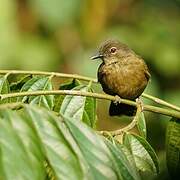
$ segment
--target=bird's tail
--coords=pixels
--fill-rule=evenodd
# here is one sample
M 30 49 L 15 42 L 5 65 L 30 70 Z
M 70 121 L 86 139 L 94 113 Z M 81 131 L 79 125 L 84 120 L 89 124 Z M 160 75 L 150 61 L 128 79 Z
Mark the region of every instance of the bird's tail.
M 109 115 L 112 116 L 119 116 L 121 115 L 134 116 L 136 112 L 137 108 L 134 106 L 132 106 L 125 104 L 120 103 L 116 104 L 112 101 L 109 108 Z

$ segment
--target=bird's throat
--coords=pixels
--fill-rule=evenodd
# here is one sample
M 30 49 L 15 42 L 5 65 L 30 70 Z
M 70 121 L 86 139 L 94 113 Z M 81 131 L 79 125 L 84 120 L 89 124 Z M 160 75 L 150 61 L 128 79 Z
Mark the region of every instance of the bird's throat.
M 104 62 L 104 64 L 107 66 L 118 63 L 119 62 L 118 59 L 115 58 L 111 59 L 106 59 L 105 57 Z

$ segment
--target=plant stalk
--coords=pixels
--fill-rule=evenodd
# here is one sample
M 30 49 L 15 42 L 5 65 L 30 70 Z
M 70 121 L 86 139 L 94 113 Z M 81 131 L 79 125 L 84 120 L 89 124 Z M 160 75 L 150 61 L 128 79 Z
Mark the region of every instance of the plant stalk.
M 49 76 L 54 77 L 69 78 L 82 80 L 85 81 L 90 81 L 94 83 L 98 83 L 97 79 L 88 77 L 75 74 L 71 74 L 61 73 L 53 72 L 37 71 L 31 71 L 15 70 L 0 70 L 0 74 L 6 74 L 10 75 L 11 74 L 24 74 L 41 75 L 45 75 Z M 144 93 L 142 95 L 143 97 L 151 100 L 159 104 L 175 110 L 180 112 L 180 107 L 174 105 L 158 98 Z
M 117 99 L 117 97 L 105 94 L 95 93 L 90 92 L 86 92 L 71 90 L 53 90 L 51 91 L 34 91 L 22 92 L 5 94 L 1 94 L 0 96 L 1 100 L 14 97 L 27 96 L 31 96 L 48 95 L 69 95 L 84 96 L 96 98 L 100 99 L 104 99 L 114 101 L 118 100 Z M 144 103 L 143 108 L 143 110 L 157 113 L 162 114 L 168 116 L 175 117 L 180 119 L 180 112 L 168 109 L 166 109 L 150 105 L 145 105 Z M 130 100 L 125 99 L 121 99 L 121 103 L 130 105 L 135 106 L 139 105 L 135 102 Z

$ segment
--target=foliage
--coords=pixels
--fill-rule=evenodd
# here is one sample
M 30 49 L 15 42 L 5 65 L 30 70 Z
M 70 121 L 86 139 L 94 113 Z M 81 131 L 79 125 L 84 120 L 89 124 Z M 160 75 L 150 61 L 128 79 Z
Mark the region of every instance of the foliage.
M 166 151 L 167 164 L 169 171 L 171 175 L 174 179 L 178 178 L 180 169 L 180 157 L 179 159 L 180 151 L 180 137 L 179 139 L 180 131 L 180 124 L 179 119 L 173 118 L 169 121 L 168 125 L 166 137 L 166 145 L 167 153 Z
M 87 75 L 94 77 L 96 73 L 99 62 L 91 62 L 88 58 L 96 52 L 96 47 L 103 41 L 109 38 L 116 38 L 130 46 L 137 54 L 141 55 L 147 63 L 151 73 L 152 79 L 145 92 L 152 94 L 177 105 L 179 104 L 180 94 L 180 83 L 176 83 L 180 81 L 180 50 L 179 52 L 180 40 L 180 4 L 180 0 L 146 0 L 142 1 L 130 0 L 110 0 L 88 0 L 84 1 L 80 0 L 0 0 L 0 65 L 1 69 L 20 69 L 57 71 L 70 72 Z M 137 126 L 143 135 L 147 134 L 147 138 L 154 148 L 160 157 L 164 157 L 165 149 L 164 141 L 165 129 L 168 118 L 158 114 L 146 113 L 146 118 L 148 133 L 143 132 L 144 126 Z M 98 112 L 98 116 L 99 120 L 97 124 L 97 129 L 113 129 L 123 125 L 127 122 L 126 118 L 109 117 L 106 109 L 107 105 L 106 101 L 99 101 Z M 59 112 L 59 111 L 64 95 L 54 95 L 54 97 L 50 96 L 45 96 L 37 97 L 41 99 L 40 104 L 51 108 L 51 99 L 59 101 L 59 103 L 54 103 L 54 111 Z M 31 77 L 21 76 L 15 80 L 11 74 L 7 79 L 11 87 L 11 92 L 19 91 L 24 83 Z M 9 91 L 3 78 L 4 85 L 0 87 L 1 93 Z M 163 164 L 164 158 L 160 159 L 160 164 L 166 172 L 158 179 L 163 179 L 167 172 Z M 85 112 L 83 115 L 83 121 L 89 122 L 90 127 L 91 126 L 88 117 Z M 9 102 L 10 98 L 2 100 L 1 103 Z M 16 102 L 17 97 L 11 98 L 11 102 Z M 27 97 L 27 101 L 30 102 L 34 97 L 32 99 Z M 87 96 L 86 103 L 90 103 Z M 144 98 L 143 102 L 148 102 Z M 100 89 L 95 88 L 96 92 Z M 153 103 L 149 100 L 148 104 Z
M 146 92 L 154 95 L 178 105 L 180 97 L 180 83 L 175 83 L 180 81 L 180 53 L 179 49 L 180 35 L 180 0 L 146 0 L 142 1 L 130 0 L 110 0 L 88 0 L 84 1 L 80 0 L 0 0 L 0 39 L 0 65 L 1 69 L 9 69 L 42 70 L 78 73 L 94 77 L 96 73 L 99 62 L 90 62 L 89 57 L 95 53 L 98 45 L 103 41 L 110 38 L 116 38 L 125 43 L 130 47 L 146 61 L 150 70 L 152 77 L 151 81 L 146 89 Z M 147 113 L 148 139 L 151 144 L 155 147 L 157 153 L 165 153 L 164 141 L 165 129 L 168 118 L 161 116 Z M 125 117 L 119 118 L 112 118 L 107 115 L 106 111 L 107 103 L 103 102 L 98 108 L 98 117 L 100 120 L 97 125 L 97 129 L 112 129 L 123 125 L 126 121 Z M 158 122 L 153 120 L 158 118 Z
M 0 125 L 1 129 L 0 134 L 0 175 L 1 179 L 79 179 L 112 179 L 137 180 L 141 179 L 142 173 L 150 172 L 153 174 L 159 174 L 159 168 L 158 159 L 155 152 L 146 139 L 146 123 L 144 115 L 141 109 L 139 109 L 140 105 L 137 106 L 137 112 L 135 117 L 131 124 L 119 131 L 104 133 L 104 137 L 95 129 L 97 120 L 96 113 L 96 101 L 94 97 L 78 96 L 74 96 L 71 92 L 93 92 L 92 82 L 86 84 L 74 79 L 71 81 L 60 85 L 59 90 L 69 90 L 69 95 L 54 95 L 53 92 L 54 87 L 52 79 L 53 75 L 48 76 L 42 75 L 14 75 L 13 80 L 10 72 L 1 77 L 0 82 L 1 98 L 0 115 Z M 175 144 L 173 139 L 176 135 L 176 131 L 170 127 L 168 133 L 168 164 L 170 170 L 179 163 L 172 162 L 176 152 L 173 148 Z M 47 94 L 34 95 L 29 96 L 31 92 L 52 92 Z M 139 131 L 139 135 L 130 132 L 136 125 Z M 18 91 L 20 93 L 16 99 L 14 96 L 5 99 L 6 95 L 16 95 Z M 121 143 L 117 137 L 122 134 L 123 139 Z M 22 95 L 25 91 L 26 95 Z M 169 122 L 174 124 L 174 121 Z M 8 172 L 11 168 L 11 173 Z

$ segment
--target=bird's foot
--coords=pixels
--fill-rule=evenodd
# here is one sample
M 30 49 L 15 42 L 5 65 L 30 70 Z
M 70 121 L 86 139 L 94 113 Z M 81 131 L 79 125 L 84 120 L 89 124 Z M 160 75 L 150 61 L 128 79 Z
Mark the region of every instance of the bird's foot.
M 117 95 L 115 95 L 115 101 L 112 102 L 116 105 L 117 105 L 121 103 L 121 97 Z
M 139 106 L 141 111 L 145 110 L 144 109 L 144 107 L 142 99 L 139 97 L 137 98 L 136 99 L 136 104 L 137 102 Z

